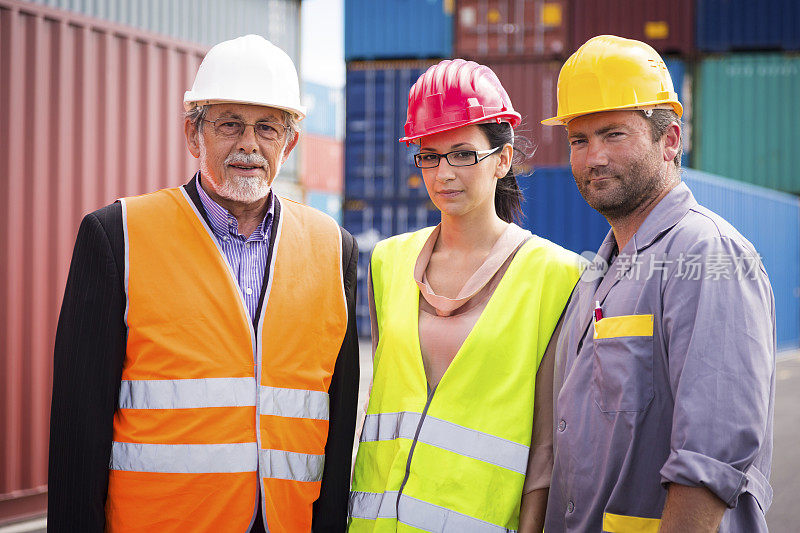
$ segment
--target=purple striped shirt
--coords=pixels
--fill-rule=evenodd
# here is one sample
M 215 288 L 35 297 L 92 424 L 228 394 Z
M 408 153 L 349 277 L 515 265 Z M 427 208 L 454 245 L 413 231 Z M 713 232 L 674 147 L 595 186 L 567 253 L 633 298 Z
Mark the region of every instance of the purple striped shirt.
M 268 208 L 264 219 L 248 238 L 238 233 L 238 221 L 231 213 L 212 200 L 200 185 L 200 175 L 198 172 L 196 184 L 201 201 L 210 221 L 211 229 L 224 253 L 236 279 L 251 320 L 255 316 L 264 278 L 269 248 L 269 239 L 274 213 L 274 195 L 270 192 L 268 199 Z

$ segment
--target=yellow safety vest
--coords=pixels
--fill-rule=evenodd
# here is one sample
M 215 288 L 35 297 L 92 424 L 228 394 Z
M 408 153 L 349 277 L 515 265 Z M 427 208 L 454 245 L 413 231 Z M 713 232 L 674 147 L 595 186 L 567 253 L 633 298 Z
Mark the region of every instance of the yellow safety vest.
M 337 224 L 325 214 L 281 198 L 281 209 L 264 303 L 255 329 L 249 317 L 236 280 L 208 225 L 182 187 L 122 200 L 126 253 L 127 345 L 117 412 L 114 417 L 106 516 L 107 532 L 247 531 L 257 508 L 260 483 L 262 513 L 271 532 L 298 532 L 311 530 L 312 507 L 320 492 L 328 430 L 328 391 L 336 359 L 346 330 L 347 314 L 341 267 L 341 236 Z
M 372 275 L 379 339 L 374 361 L 374 382 L 355 467 L 349 526 L 351 532 L 424 530 L 428 531 L 501 532 L 516 529 L 532 434 L 535 378 L 538 366 L 581 270 L 580 257 L 535 235 L 520 247 L 482 314 L 434 391 L 429 393 L 420 350 L 418 330 L 419 292 L 413 276 L 415 261 L 432 228 L 417 232 L 394 237 L 377 244 L 372 257 Z

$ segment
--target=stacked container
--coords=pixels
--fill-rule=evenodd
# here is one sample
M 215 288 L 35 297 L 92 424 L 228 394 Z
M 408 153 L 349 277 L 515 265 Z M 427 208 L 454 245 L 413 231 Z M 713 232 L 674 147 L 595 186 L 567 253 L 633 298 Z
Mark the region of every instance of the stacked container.
M 452 16 L 454 8 L 452 0 L 392 0 L 377 2 L 370 0 L 345 0 L 345 58 L 347 62 L 346 84 L 345 161 L 343 226 L 358 239 L 359 250 L 357 318 L 360 335 L 369 336 L 367 275 L 372 248 L 379 241 L 392 235 L 415 230 L 439 223 L 439 213 L 430 202 L 419 170 L 413 164 L 413 149 L 397 141 L 403 136 L 409 89 L 427 68 L 440 60 L 452 56 L 453 32 Z
M 800 4 L 794 0 L 765 0 L 761 2 L 750 2 L 743 0 L 697 0 L 696 40 L 702 55 L 697 68 L 696 109 L 694 127 L 695 149 L 694 164 L 697 168 L 743 181 L 800 194 L 800 153 L 791 143 L 800 133 Z
M 303 202 L 329 214 L 341 224 L 341 209 L 344 185 L 343 181 L 344 163 L 343 132 L 342 125 L 344 121 L 343 96 L 343 89 L 305 81 L 303 85 L 303 102 L 307 109 L 307 116 L 302 123 L 303 132 L 297 149 L 300 154 L 300 181 L 303 191 Z
M 54 7 L 12 0 L 0 0 L 0 153 L 2 217 L 0 236 L 0 458 L 0 524 L 45 513 L 47 500 L 48 436 L 54 336 L 72 250 L 81 217 L 119 198 L 184 184 L 197 169 L 197 162 L 188 152 L 183 132 L 183 92 L 189 88 L 209 43 L 247 33 L 260 33 L 284 46 L 294 58 L 298 57 L 299 2 L 295 0 L 236 0 L 204 0 L 202 14 L 188 2 L 141 2 L 95 0 L 91 2 L 49 1 Z M 291 163 L 283 171 L 291 178 Z

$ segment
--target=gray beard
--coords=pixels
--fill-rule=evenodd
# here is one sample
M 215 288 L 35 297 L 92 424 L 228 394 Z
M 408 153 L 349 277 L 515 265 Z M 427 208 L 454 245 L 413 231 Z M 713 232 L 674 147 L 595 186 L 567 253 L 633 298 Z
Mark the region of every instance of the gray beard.
M 266 197 L 269 193 L 271 189 L 271 185 L 267 180 L 256 177 L 250 177 L 236 176 L 219 184 L 216 183 L 210 178 L 211 174 L 205 161 L 206 157 L 205 148 L 201 135 L 200 153 L 201 167 L 201 175 L 207 178 L 204 182 L 208 184 L 219 197 L 239 203 L 250 204 L 258 201 Z M 278 164 L 275 174 L 276 179 L 280 169 L 280 164 Z M 283 150 L 277 159 L 279 160 L 283 157 Z
M 217 186 L 216 184 L 212 184 L 216 193 L 221 197 L 235 202 L 249 204 L 260 200 L 264 198 L 269 194 L 271 187 L 266 181 L 256 177 L 252 178 L 236 176 L 231 179 L 225 181 Z

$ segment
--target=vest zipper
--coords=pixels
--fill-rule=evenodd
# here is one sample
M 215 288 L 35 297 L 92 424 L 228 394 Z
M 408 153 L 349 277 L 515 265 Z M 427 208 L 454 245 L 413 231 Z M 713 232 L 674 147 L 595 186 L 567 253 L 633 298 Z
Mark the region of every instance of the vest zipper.
M 410 475 L 410 466 L 417 441 L 428 410 L 434 395 L 436 388 L 435 386 L 428 394 L 426 403 L 417 426 L 414 437 L 412 441 L 407 460 L 404 477 L 399 488 L 396 504 L 396 517 L 399 522 L 399 502 L 404 488 Z

